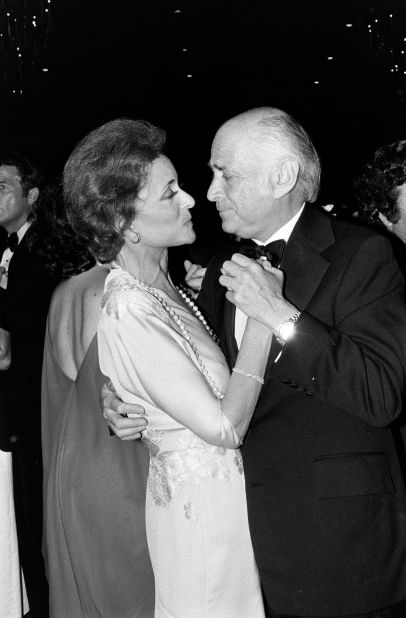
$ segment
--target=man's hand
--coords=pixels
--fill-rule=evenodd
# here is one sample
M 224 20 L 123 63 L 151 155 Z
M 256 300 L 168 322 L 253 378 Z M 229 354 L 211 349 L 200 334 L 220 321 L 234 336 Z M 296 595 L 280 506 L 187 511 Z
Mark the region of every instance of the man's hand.
M 147 425 L 144 408 L 141 405 L 124 403 L 121 399 L 118 398 L 110 381 L 103 385 L 101 392 L 101 403 L 103 411 L 103 415 L 109 427 L 114 433 L 118 437 L 123 440 L 132 440 L 140 438 Z
M 190 260 L 185 260 L 184 265 L 186 272 L 185 279 L 185 283 L 191 292 L 194 298 L 196 298 L 201 288 L 202 282 L 206 272 L 206 268 L 201 266 L 198 264 L 193 264 Z
M 2 328 L 0 328 L 0 370 L 6 370 L 10 367 L 11 361 L 10 334 L 10 333 Z
M 280 324 L 296 313 L 297 309 L 283 297 L 284 274 L 281 270 L 273 268 L 269 262 L 259 260 L 255 261 L 242 254 L 237 253 L 232 256 L 231 260 L 225 261 L 221 269 L 222 273 L 219 279 L 220 284 L 227 288 L 226 298 L 234 304 L 249 317 L 254 319 L 271 329 L 276 333 Z

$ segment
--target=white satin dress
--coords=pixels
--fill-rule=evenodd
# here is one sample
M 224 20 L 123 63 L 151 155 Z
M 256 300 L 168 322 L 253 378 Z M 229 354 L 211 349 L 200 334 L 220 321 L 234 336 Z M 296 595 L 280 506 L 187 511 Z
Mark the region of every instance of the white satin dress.
M 195 353 L 179 327 L 154 296 L 141 288 L 130 274 L 120 269 L 113 269 L 106 280 L 101 319 L 98 328 L 99 359 L 102 372 L 110 378 L 119 396 L 126 402 L 140 403 L 145 409 L 149 424 L 142 437 L 150 452 L 150 463 L 146 502 L 146 518 L 148 543 L 155 579 L 156 597 L 155 618 L 263 618 L 264 612 L 258 574 L 253 554 L 248 525 L 243 466 L 238 446 L 240 440 L 233 426 L 221 410 L 220 404 L 203 375 Z M 225 390 L 229 379 L 229 373 L 224 356 L 202 324 L 181 302 L 175 303 L 160 290 L 156 290 L 186 325 L 206 369 L 220 389 Z

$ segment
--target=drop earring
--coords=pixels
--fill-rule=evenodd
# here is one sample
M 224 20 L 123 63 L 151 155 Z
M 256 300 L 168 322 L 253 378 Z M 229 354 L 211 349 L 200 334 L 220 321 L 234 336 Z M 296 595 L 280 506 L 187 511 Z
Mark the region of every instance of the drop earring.
M 131 234 L 130 238 L 130 242 L 134 244 L 138 244 L 141 240 L 141 236 L 139 232 L 134 228 L 134 224 L 132 223 L 130 227 Z

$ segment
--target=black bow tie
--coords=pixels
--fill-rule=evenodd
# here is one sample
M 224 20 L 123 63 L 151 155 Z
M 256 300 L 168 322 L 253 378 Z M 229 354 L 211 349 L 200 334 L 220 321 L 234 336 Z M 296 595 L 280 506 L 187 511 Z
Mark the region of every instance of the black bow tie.
M 14 252 L 18 245 L 18 236 L 16 232 L 14 232 L 7 236 L 7 232 L 3 229 L 3 230 L 0 236 L 0 258 L 4 251 L 8 248 L 13 252 Z
M 272 241 L 266 245 L 257 245 L 253 240 L 242 240 L 238 252 L 243 254 L 253 259 L 266 258 L 275 268 L 279 267 L 287 243 L 283 240 Z

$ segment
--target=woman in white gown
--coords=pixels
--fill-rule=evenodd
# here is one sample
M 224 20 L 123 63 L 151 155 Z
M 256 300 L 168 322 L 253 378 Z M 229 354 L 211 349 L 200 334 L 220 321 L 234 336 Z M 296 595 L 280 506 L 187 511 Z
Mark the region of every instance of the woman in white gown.
M 174 167 L 163 153 L 164 133 L 149 123 L 124 119 L 107 123 L 84 138 L 71 155 L 64 169 L 64 188 L 70 219 L 76 231 L 86 238 L 90 249 L 98 260 L 111 266 L 105 285 L 98 331 L 100 369 L 112 382 L 116 391 L 125 402 L 138 403 L 144 407 L 149 424 L 142 437 L 151 455 L 146 502 L 147 538 L 155 579 L 155 616 L 161 618 L 262 618 L 264 614 L 259 580 L 249 534 L 242 460 L 238 449 L 246 430 L 259 394 L 271 340 L 271 331 L 249 318 L 234 373 L 231 377 L 215 336 L 193 302 L 171 282 L 167 268 L 167 248 L 193 242 L 195 238 L 189 210 L 194 206 L 194 199 L 180 188 Z M 251 262 L 231 293 L 242 295 L 256 284 L 256 275 L 263 266 Z

